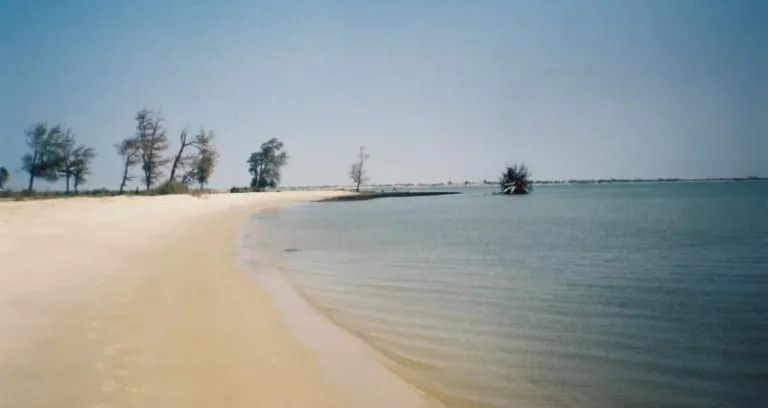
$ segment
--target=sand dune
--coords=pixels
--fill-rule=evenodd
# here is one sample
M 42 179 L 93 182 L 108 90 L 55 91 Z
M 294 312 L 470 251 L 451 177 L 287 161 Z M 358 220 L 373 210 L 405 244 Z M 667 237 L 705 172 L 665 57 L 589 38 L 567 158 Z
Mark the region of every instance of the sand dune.
M 0 407 L 312 407 L 385 406 L 374 393 L 363 403 L 364 395 L 325 377 L 318 368 L 318 352 L 299 342 L 266 292 L 238 267 L 233 257 L 237 223 L 243 216 L 258 209 L 326 197 L 338 192 L 286 192 L 255 194 L 222 194 L 199 199 L 186 196 L 69 199 L 0 204 Z M 403 382 L 395 385 L 391 394 L 399 396 L 398 406 L 427 406 L 419 394 Z

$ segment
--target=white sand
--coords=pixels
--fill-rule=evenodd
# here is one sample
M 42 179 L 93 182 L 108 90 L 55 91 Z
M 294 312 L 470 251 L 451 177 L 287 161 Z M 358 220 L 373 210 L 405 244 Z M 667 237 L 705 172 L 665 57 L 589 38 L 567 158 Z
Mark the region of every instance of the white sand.
M 432 406 L 416 389 L 377 365 L 361 362 L 366 348 L 347 337 L 336 343 L 327 336 L 339 328 L 324 328 L 324 342 L 308 344 L 297 339 L 295 330 L 286 326 L 285 315 L 259 284 L 247 276 L 234 260 L 236 227 L 244 215 L 259 209 L 330 196 L 338 192 L 285 192 L 275 193 L 212 195 L 204 199 L 186 196 L 85 198 L 0 203 L 0 407 L 389 407 Z M 349 345 L 350 352 L 345 355 L 339 344 Z M 341 372 L 338 366 L 359 372 Z M 316 326 L 318 318 L 307 320 Z

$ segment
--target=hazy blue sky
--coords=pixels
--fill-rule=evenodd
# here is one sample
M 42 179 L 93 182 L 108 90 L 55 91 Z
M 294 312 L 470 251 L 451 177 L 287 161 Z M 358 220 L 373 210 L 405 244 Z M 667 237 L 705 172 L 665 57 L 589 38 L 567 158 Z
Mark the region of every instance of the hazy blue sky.
M 506 162 L 526 161 L 537 179 L 620 177 L 768 175 L 768 1 L 645 0 L 499 1 L 144 1 L 0 0 L 0 164 L 17 170 L 24 150 L 24 129 L 38 120 L 69 126 L 99 153 L 89 187 L 117 187 L 121 167 L 112 145 L 134 131 L 133 115 L 143 107 L 162 110 L 173 142 L 183 127 L 215 129 L 222 158 L 212 181 L 215 187 L 248 184 L 246 159 L 265 139 L 282 138 L 291 156 L 282 180 L 289 185 L 348 183 L 347 170 L 360 144 L 370 147 L 370 176 L 374 182 L 452 181 L 495 179 Z M 12 173 L 18 186 L 25 175 Z

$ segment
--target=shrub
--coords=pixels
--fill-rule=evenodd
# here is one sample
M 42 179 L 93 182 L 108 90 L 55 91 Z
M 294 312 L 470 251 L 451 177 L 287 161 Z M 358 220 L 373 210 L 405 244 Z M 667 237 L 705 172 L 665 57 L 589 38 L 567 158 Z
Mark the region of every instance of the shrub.
M 189 188 L 184 184 L 177 180 L 171 180 L 166 182 L 152 190 L 152 195 L 160 195 L 181 194 L 185 194 L 189 192 Z

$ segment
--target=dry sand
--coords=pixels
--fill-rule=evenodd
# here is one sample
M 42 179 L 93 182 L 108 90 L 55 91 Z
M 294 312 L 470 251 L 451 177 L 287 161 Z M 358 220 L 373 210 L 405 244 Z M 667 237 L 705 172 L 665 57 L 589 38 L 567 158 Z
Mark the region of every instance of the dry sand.
M 325 338 L 325 344 L 335 344 L 337 348 L 324 356 L 323 345 L 303 343 L 286 323 L 286 310 L 281 311 L 265 288 L 248 277 L 235 261 L 235 237 L 240 219 L 255 210 L 339 194 L 331 192 L 286 192 L 278 193 L 213 195 L 202 199 L 187 196 L 92 198 L 0 203 L 0 407 L 165 407 L 401 407 L 432 406 L 416 389 L 371 361 L 363 362 L 364 347 L 347 338 L 337 342 Z M 339 358 L 333 376 L 320 366 Z M 349 345 L 349 356 L 340 355 L 339 344 Z M 306 331 L 318 323 L 316 318 L 301 330 Z M 356 372 L 340 372 L 339 366 Z

